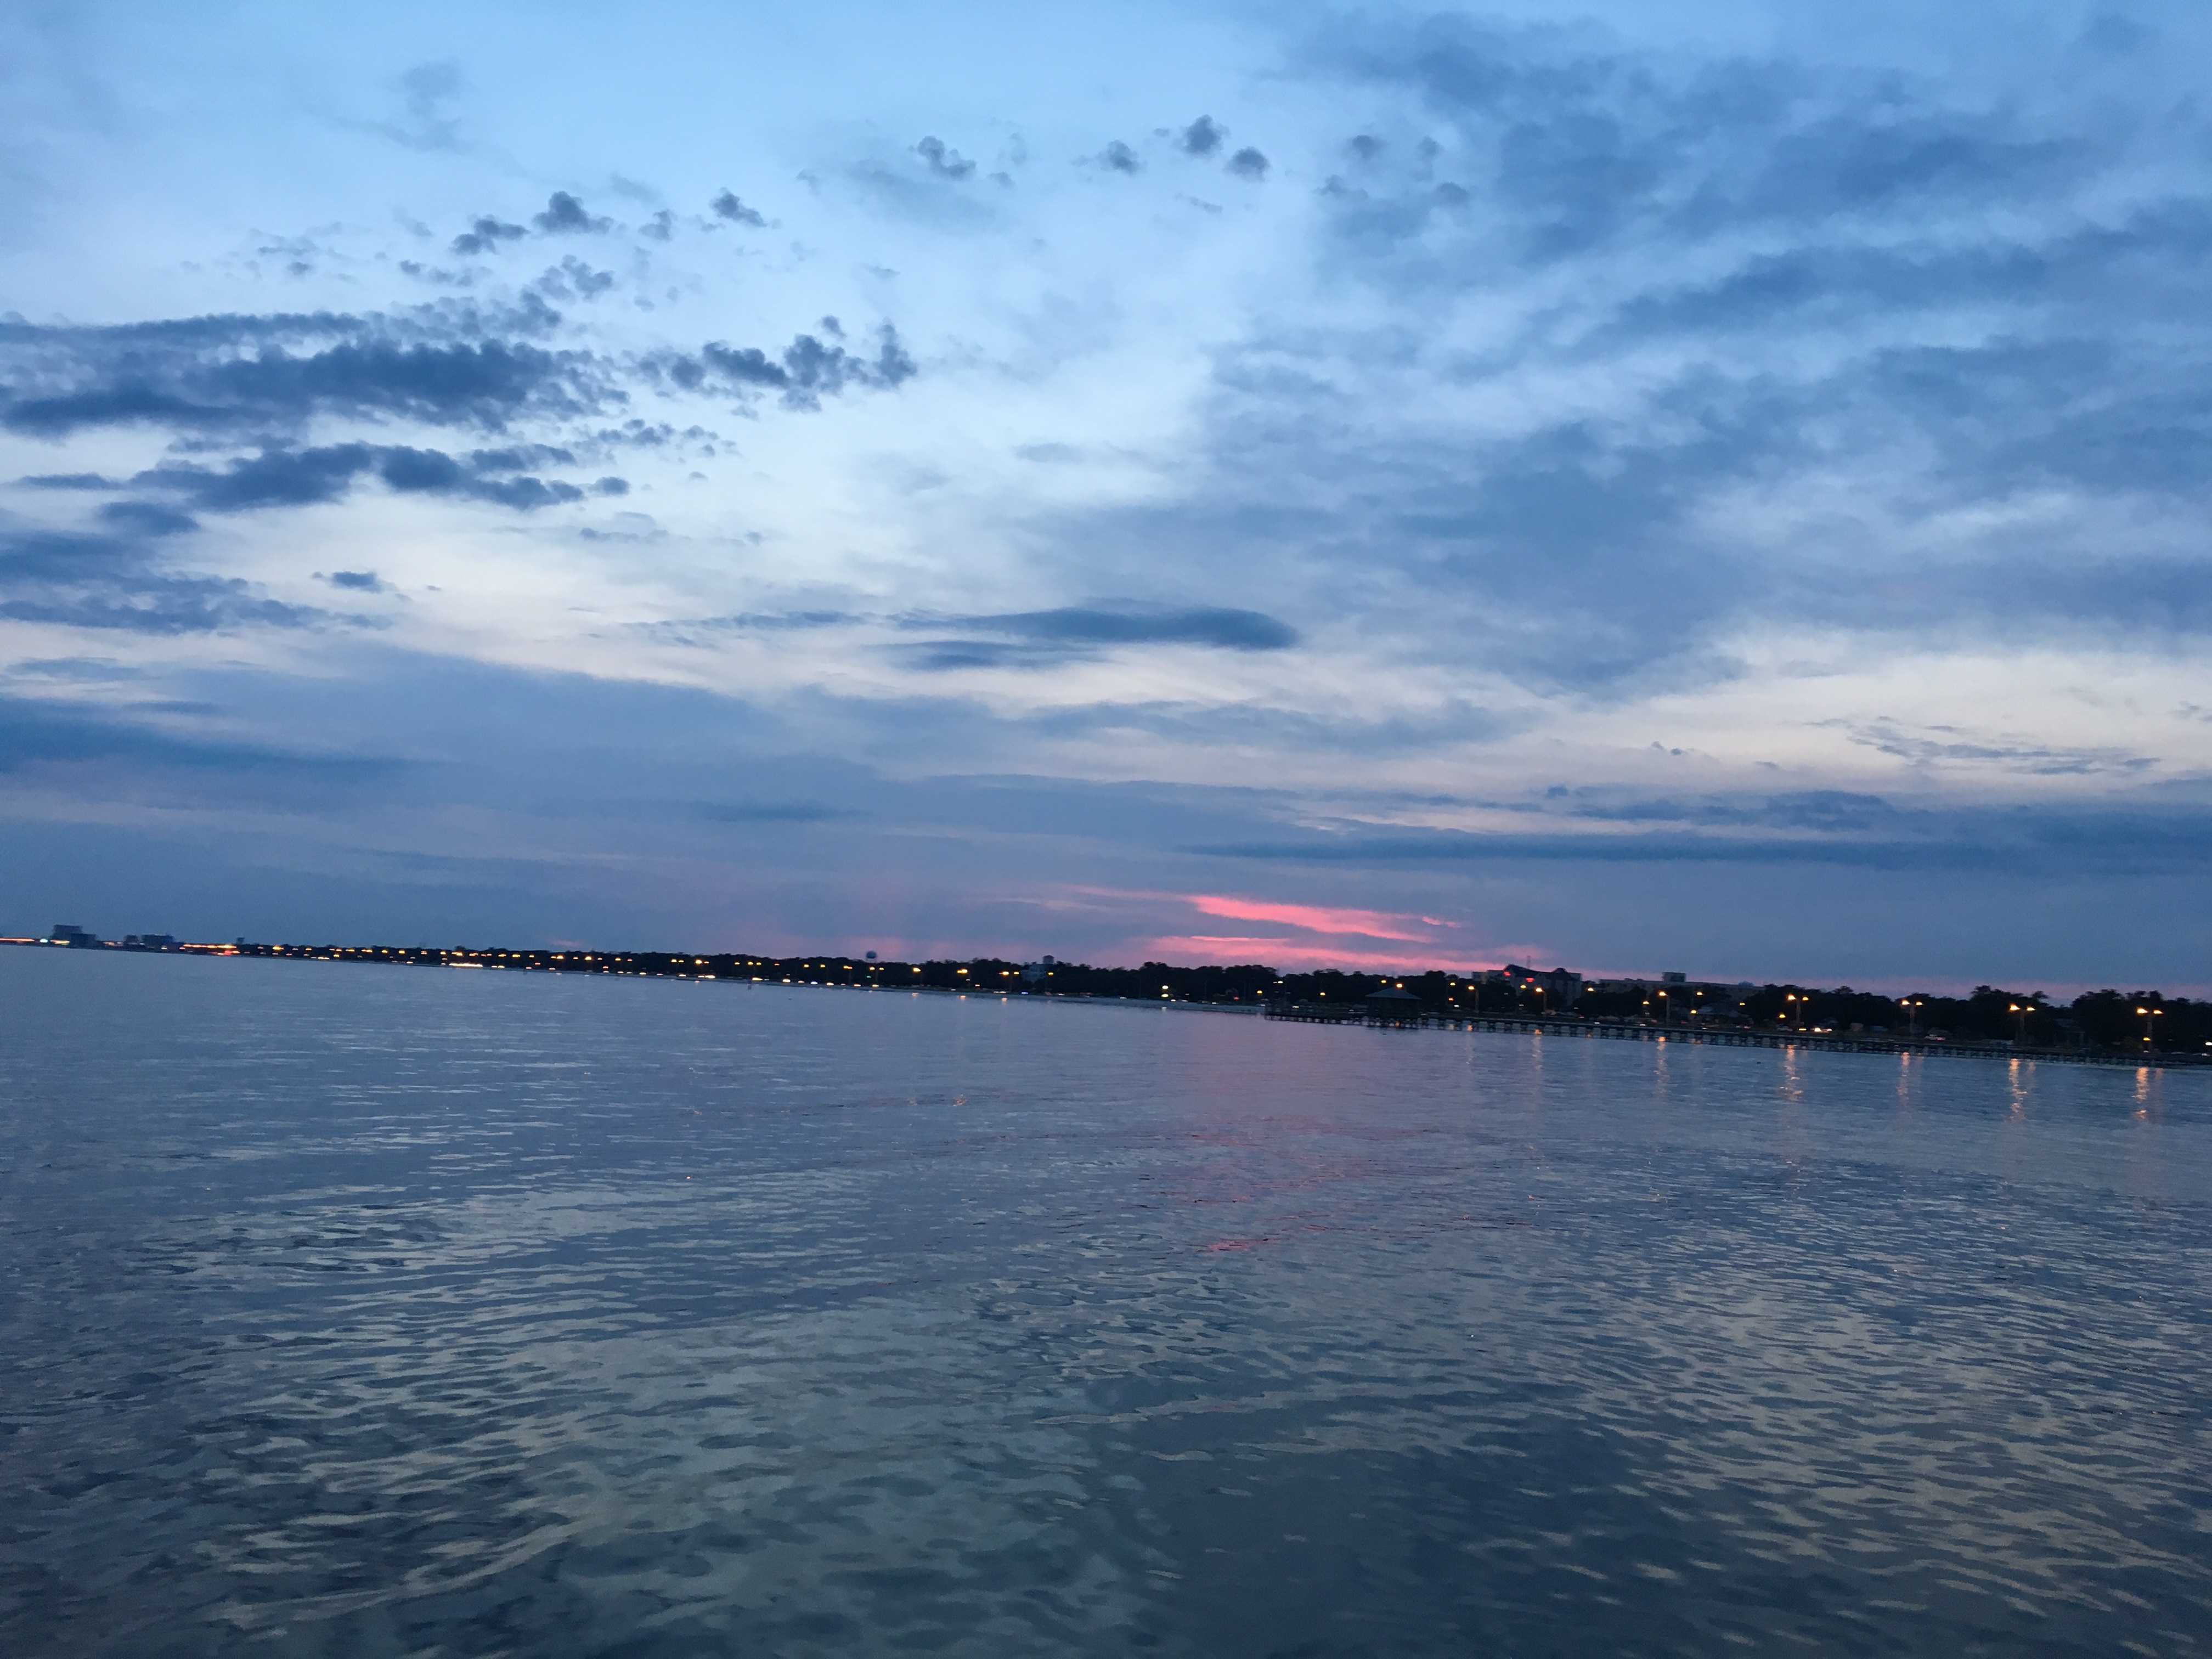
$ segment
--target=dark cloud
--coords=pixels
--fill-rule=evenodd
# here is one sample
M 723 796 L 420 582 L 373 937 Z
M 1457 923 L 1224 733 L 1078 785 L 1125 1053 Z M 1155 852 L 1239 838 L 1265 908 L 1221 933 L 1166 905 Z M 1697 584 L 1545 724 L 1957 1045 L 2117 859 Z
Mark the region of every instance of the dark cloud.
M 324 316 L 308 319 L 208 319 L 98 330 L 0 331 L 0 350 L 12 345 L 21 370 L 0 411 L 0 424 L 25 435 L 57 439 L 88 428 L 144 423 L 200 433 L 293 430 L 317 415 L 385 416 L 496 429 L 523 415 L 563 416 L 591 412 L 622 401 L 612 366 L 586 353 L 552 351 L 513 337 L 436 343 L 404 337 L 428 319 Z M 255 322 L 269 325 L 256 338 Z
M 724 189 L 712 200 L 711 208 L 717 216 L 726 221 L 757 228 L 765 228 L 767 222 L 763 216 L 727 189 Z
M 541 444 L 525 444 L 472 451 L 467 458 L 470 465 L 479 472 L 522 471 L 536 468 L 574 465 L 577 459 L 574 452 L 565 447 Z
M 1362 825 L 1264 840 L 1191 847 L 1188 851 L 1231 859 L 1376 866 L 1507 863 L 1840 866 L 1891 872 L 1991 872 L 2058 876 L 2201 872 L 2212 869 L 2212 814 L 2199 807 L 2097 807 L 1970 808 L 1869 822 L 1863 834 L 1783 836 L 1626 831 L 1596 835 L 1552 832 L 1522 834 L 1445 830 L 1378 831 Z
M 1275 618 L 1249 610 L 1218 608 L 1158 611 L 1126 611 L 1079 606 L 1030 612 L 950 618 L 952 626 L 1033 641 L 1076 644 L 1147 643 L 1191 643 L 1245 651 L 1284 649 L 1298 642 L 1296 630 Z
M 198 318 L 103 328 L 44 327 L 0 319 L 0 426 L 27 436 L 57 440 L 101 426 L 154 425 L 206 442 L 232 434 L 274 452 L 289 447 L 276 440 L 326 417 L 404 421 L 501 433 L 516 425 L 614 413 L 629 400 L 625 382 L 639 377 L 664 387 L 748 386 L 780 392 L 787 406 L 805 410 L 850 388 L 891 389 L 916 370 L 893 328 L 879 329 L 872 352 L 849 349 L 835 319 L 823 319 L 824 337 L 800 334 L 778 355 L 714 342 L 694 358 L 659 355 L 629 362 L 582 350 L 550 349 L 524 337 L 558 325 L 559 318 L 534 296 L 523 305 L 495 310 L 447 303 L 393 314 Z M 613 279 L 572 258 L 557 269 L 569 292 L 602 289 Z M 598 434 L 603 442 L 646 442 L 657 429 L 635 420 Z M 47 489 L 102 488 L 94 474 L 57 474 L 26 482 Z
M 197 521 L 189 515 L 159 503 L 137 501 L 106 502 L 99 511 L 100 520 L 112 528 L 149 537 L 173 535 L 188 532 L 198 527 Z
M 357 620 L 269 599 L 242 580 L 170 571 L 153 558 L 154 537 L 126 520 L 100 534 L 44 531 L 0 531 L 0 617 L 18 621 L 162 635 L 234 632 L 251 628 L 304 629 Z
M 346 589 L 373 592 L 387 592 L 391 591 L 374 571 L 340 571 L 331 572 L 326 579 L 331 586 Z
M 1415 108 L 1427 133 L 1361 144 L 1323 193 L 1327 280 L 1364 284 L 1384 329 L 1262 327 L 1220 361 L 1204 475 L 1181 504 L 1077 514 L 1054 532 L 1132 569 L 1167 558 L 1206 570 L 1268 568 L 1284 582 L 1286 617 L 1343 606 L 1408 659 L 1481 666 L 1547 696 L 1619 698 L 1741 674 L 1733 641 L 1794 628 L 1915 636 L 1933 646 L 2072 637 L 2109 645 L 2212 635 L 2212 567 L 2184 544 L 2212 503 L 2212 337 L 2200 295 L 2212 244 L 2212 193 L 2197 171 L 2167 168 L 2172 139 L 2065 92 L 1982 103 L 1948 84 L 1797 64 L 1695 63 L 1592 48 L 1589 34 L 1365 21 L 1327 36 L 1325 68 Z M 1457 429 L 1449 406 L 1467 388 L 1565 383 L 1589 392 L 1510 431 Z M 2002 763 L 2107 770 L 2127 759 L 2068 751 Z M 2212 123 L 2191 116 L 2191 142 L 2212 155 Z
M 581 501 L 586 492 L 577 485 L 518 471 L 540 459 L 566 458 L 567 451 L 533 446 L 517 449 L 480 451 L 462 458 L 436 449 L 354 443 L 296 449 L 270 448 L 216 468 L 178 462 L 138 475 L 134 485 L 170 492 L 203 512 L 225 514 L 275 507 L 301 507 L 340 501 L 362 479 L 374 476 L 395 493 L 434 495 L 485 501 L 525 511 Z
M 549 267 L 532 286 L 550 299 L 562 301 L 593 300 L 612 289 L 617 281 L 612 272 L 595 270 L 573 254 L 563 258 L 558 265 Z
M 799 335 L 775 359 L 759 349 L 709 343 L 696 356 L 666 356 L 650 360 L 653 370 L 687 391 L 725 387 L 744 392 L 775 391 L 788 408 L 817 408 L 822 397 L 842 392 L 850 386 L 888 391 L 912 378 L 918 369 L 893 328 L 886 324 L 878 331 L 874 356 L 864 356 L 809 334 Z
M 1228 171 L 1240 177 L 1255 179 L 1264 178 L 1269 169 L 1269 161 L 1263 153 L 1254 148 L 1244 148 L 1236 152 L 1226 164 Z
M 1133 175 L 1141 170 L 1142 163 L 1133 149 L 1125 143 L 1115 141 L 1109 143 L 1097 158 L 1099 164 L 1109 170 Z
M 740 613 L 724 617 L 670 620 L 636 625 L 636 631 L 660 643 L 703 648 L 730 635 L 802 631 L 851 625 L 874 620 L 861 614 L 828 611 L 811 611 L 797 612 Z
M 513 477 L 507 453 L 490 452 L 494 464 L 486 466 L 471 458 L 465 461 L 439 451 L 392 446 L 377 452 L 376 471 L 387 486 L 400 493 L 434 494 L 486 501 L 524 511 L 583 500 L 583 489 L 567 482 L 545 480 L 528 473 Z
M 932 173 L 939 177 L 954 179 L 965 179 L 975 173 L 975 164 L 951 149 L 940 140 L 933 137 L 926 137 L 915 146 L 915 153 L 922 157 Z
M 182 463 L 150 470 L 132 480 L 137 486 L 172 491 L 205 513 L 232 513 L 266 507 L 301 507 L 337 501 L 344 495 L 357 476 L 375 464 L 378 450 L 367 444 L 356 443 L 297 450 L 265 450 L 216 470 Z
M 455 237 L 450 246 L 450 252 L 458 256 L 472 257 L 495 251 L 501 242 L 523 238 L 527 233 L 522 226 L 503 222 L 489 216 L 477 218 L 469 230 Z
M 115 712 L 72 702 L 0 696 L 0 772 L 16 771 L 29 764 L 125 761 L 137 767 L 175 768 L 228 772 L 301 771 L 337 778 L 370 778 L 392 772 L 397 763 L 378 757 L 313 755 L 273 746 L 217 740 L 129 719 Z
M 1209 117 L 1202 115 L 1181 131 L 1177 140 L 1180 148 L 1188 155 L 1202 157 L 1212 155 L 1219 150 L 1226 137 L 1226 131 Z
M 556 191 L 550 197 L 546 209 L 533 216 L 531 223 L 539 233 L 547 234 L 601 234 L 611 229 L 611 220 L 590 215 L 577 198 L 565 191 Z
M 22 486 L 41 489 L 94 491 L 118 489 L 125 486 L 120 482 L 96 473 L 79 473 L 30 475 L 16 481 Z
M 1789 830 L 1847 835 L 1881 831 L 1893 835 L 1934 821 L 1927 812 L 1909 812 L 1882 797 L 1854 792 L 1817 790 L 1758 796 L 1711 796 L 1686 799 L 1675 798 L 1621 798 L 1619 790 L 1585 788 L 1572 791 L 1563 787 L 1549 791 L 1545 800 L 1523 810 L 1553 811 L 1568 817 L 1605 822 L 1685 823 L 1707 828 Z
M 1286 649 L 1298 641 L 1297 631 L 1274 617 L 1241 609 L 1147 610 L 1069 607 L 1035 612 L 902 619 L 901 625 L 911 630 L 945 629 L 998 637 L 945 639 L 902 649 L 900 655 L 913 666 L 927 670 L 976 667 L 1048 667 L 1062 661 L 1095 656 L 1103 648 L 1117 645 L 1182 644 L 1241 651 Z

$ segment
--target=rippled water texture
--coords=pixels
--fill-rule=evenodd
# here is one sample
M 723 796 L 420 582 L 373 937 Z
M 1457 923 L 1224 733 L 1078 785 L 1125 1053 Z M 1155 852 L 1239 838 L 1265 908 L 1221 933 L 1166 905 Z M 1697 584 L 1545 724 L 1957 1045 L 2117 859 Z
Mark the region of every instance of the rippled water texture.
M 2195 1654 L 2212 1644 L 2212 1311 L 2205 1291 L 2212 1079 L 2107 1071 L 1275 1025 L 1227 1016 L 733 985 L 0 951 L 7 1090 L 0 1116 L 0 1653 L 57 1655 L 966 1655 Z

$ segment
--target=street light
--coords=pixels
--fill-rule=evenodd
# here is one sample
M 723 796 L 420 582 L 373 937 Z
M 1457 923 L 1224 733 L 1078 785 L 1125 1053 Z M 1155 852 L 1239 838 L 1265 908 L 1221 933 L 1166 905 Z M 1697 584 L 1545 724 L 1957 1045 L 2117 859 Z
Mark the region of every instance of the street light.
M 2138 1006 L 2136 1010 L 2136 1014 L 2145 1018 L 2145 1030 L 2143 1038 L 2147 1049 L 2154 1045 L 2154 1022 L 2155 1018 L 2162 1016 L 2164 1009 Z
M 2028 1012 L 2032 1011 L 2030 1005 L 2010 1003 L 2008 1010 L 2015 1015 L 2015 1046 L 2024 1045 L 2025 1038 L 2025 1021 Z

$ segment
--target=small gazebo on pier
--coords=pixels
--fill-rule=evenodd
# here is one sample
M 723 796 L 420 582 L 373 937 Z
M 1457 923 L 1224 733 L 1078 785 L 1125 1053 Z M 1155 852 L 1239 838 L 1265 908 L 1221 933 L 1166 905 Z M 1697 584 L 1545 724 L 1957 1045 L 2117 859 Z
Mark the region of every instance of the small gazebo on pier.
M 1387 987 L 1369 994 L 1364 1000 L 1369 1023 L 1381 1024 L 1419 1024 L 1425 1010 L 1420 999 L 1401 988 Z

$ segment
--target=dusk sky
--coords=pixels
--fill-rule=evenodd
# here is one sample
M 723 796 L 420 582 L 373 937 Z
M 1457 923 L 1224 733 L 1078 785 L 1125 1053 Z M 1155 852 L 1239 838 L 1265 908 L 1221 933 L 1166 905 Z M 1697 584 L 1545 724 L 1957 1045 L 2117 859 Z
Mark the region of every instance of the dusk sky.
M 1335 9 L 1294 6 L 71 4 L 9 7 L 0 34 L 0 927 L 297 941 L 596 945 L 1465 968 L 1503 963 L 1857 985 L 2203 988 L 2212 896 L 2212 7 L 1807 3 Z

